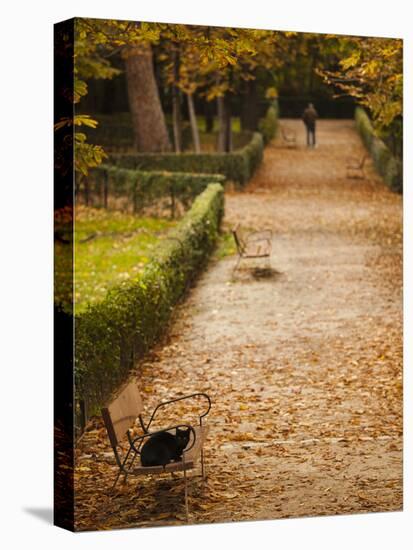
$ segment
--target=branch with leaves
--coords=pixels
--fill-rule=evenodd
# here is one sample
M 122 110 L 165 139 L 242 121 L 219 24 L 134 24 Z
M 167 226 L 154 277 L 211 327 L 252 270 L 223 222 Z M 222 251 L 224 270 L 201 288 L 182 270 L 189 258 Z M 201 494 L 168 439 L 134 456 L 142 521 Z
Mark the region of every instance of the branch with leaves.
M 343 37 L 338 39 L 347 53 L 339 62 L 339 69 L 334 71 L 318 69 L 318 73 L 324 78 L 327 83 L 333 86 L 342 93 L 354 97 L 359 103 L 367 108 L 371 114 L 376 127 L 379 130 L 389 127 L 396 118 L 402 116 L 403 70 L 403 45 L 401 40 L 384 38 L 356 37 Z M 336 41 L 338 37 L 333 37 Z

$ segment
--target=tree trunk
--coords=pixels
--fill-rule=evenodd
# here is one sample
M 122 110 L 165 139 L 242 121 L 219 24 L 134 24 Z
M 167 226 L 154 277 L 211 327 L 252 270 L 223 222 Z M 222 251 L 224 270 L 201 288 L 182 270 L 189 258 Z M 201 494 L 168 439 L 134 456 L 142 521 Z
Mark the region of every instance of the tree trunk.
M 182 137 L 181 120 L 180 97 L 180 93 L 179 89 L 175 86 L 173 86 L 172 95 L 172 116 L 173 128 L 174 144 L 175 152 L 180 153 L 182 150 Z
M 135 147 L 141 152 L 160 152 L 171 151 L 171 146 L 154 74 L 152 51 L 149 45 L 129 47 L 123 54 L 125 62 L 129 101 L 135 141 Z
M 217 106 L 218 128 L 218 147 L 217 145 L 218 152 L 225 152 L 225 115 L 224 96 L 217 96 Z
M 231 108 L 229 96 L 227 95 L 225 99 L 226 115 L 226 152 L 231 152 L 233 148 L 232 129 Z
M 213 102 L 208 102 L 208 100 L 205 104 L 205 132 L 207 133 L 211 133 L 213 132 L 214 120 L 214 115 Z
M 194 96 L 190 93 L 187 94 L 188 109 L 190 120 L 192 134 L 194 149 L 196 153 L 201 153 L 200 142 L 199 131 L 197 121 L 194 104 L 193 97 Z
M 220 96 L 217 98 L 218 116 L 219 125 L 218 142 L 218 152 L 230 152 L 232 147 L 231 119 L 228 98 L 227 96 Z
M 245 89 L 242 96 L 241 117 L 241 130 L 256 131 L 258 127 L 259 117 L 259 111 L 257 87 L 256 80 L 249 80 L 245 82 Z
M 180 153 L 182 150 L 182 139 L 181 116 L 181 104 L 180 106 L 181 96 L 180 91 L 177 85 L 179 77 L 179 52 L 175 50 L 174 55 L 174 83 L 172 89 L 172 111 L 173 129 L 175 152 Z

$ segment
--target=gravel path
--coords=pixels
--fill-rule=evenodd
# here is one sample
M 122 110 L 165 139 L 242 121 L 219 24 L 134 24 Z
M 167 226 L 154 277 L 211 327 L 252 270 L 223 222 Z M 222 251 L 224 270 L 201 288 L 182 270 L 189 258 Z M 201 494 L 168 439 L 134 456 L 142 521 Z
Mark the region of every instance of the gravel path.
M 207 446 L 208 480 L 192 479 L 191 522 L 195 523 L 401 510 L 402 500 L 402 198 L 388 190 L 369 165 L 366 180 L 346 179 L 346 157 L 361 157 L 364 150 L 351 120 L 328 120 L 318 122 L 318 148 L 307 150 L 301 121 L 283 120 L 282 124 L 298 133 L 298 146 L 290 149 L 277 139 L 266 148 L 264 162 L 244 192 L 227 192 L 225 224 L 227 228 L 238 222 L 248 229 L 273 229 L 272 271 L 265 277 L 257 277 L 256 264 L 244 262 L 235 277 L 231 278 L 235 256 L 213 261 L 177 313 L 168 338 L 136 372 L 148 407 L 167 396 L 201 390 L 209 392 L 214 403 L 210 415 L 211 430 Z M 78 488 L 77 525 L 81 529 L 178 524 L 185 524 L 182 481 L 168 477 L 130 479 L 114 497 L 104 494 L 115 474 L 104 431 L 98 423 L 85 437 L 78 451 L 76 482 Z

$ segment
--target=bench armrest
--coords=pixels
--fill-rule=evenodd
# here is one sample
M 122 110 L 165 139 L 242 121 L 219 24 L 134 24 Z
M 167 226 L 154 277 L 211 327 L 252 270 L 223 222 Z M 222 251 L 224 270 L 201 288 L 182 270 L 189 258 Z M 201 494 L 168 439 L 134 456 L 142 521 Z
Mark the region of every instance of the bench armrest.
M 196 392 L 198 393 L 189 394 L 181 397 L 175 398 L 159 403 L 154 410 L 146 427 L 144 431 L 148 431 L 150 426 L 156 415 L 159 409 L 166 406 L 180 401 L 197 397 L 204 397 L 207 401 L 208 405 L 206 409 L 203 413 L 199 415 L 200 424 L 202 424 L 202 418 L 206 416 L 209 412 L 211 408 L 211 400 L 209 396 L 205 393 L 201 392 Z

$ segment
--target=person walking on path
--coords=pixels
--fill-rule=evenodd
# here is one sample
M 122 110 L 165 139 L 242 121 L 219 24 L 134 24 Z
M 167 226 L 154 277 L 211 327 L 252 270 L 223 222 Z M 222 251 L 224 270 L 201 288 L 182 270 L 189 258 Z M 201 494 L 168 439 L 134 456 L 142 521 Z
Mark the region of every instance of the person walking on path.
M 318 114 L 314 107 L 312 103 L 309 103 L 307 108 L 303 111 L 302 118 L 306 127 L 307 133 L 307 146 L 315 147 L 316 143 L 315 131 L 316 125 L 316 119 L 318 118 Z

